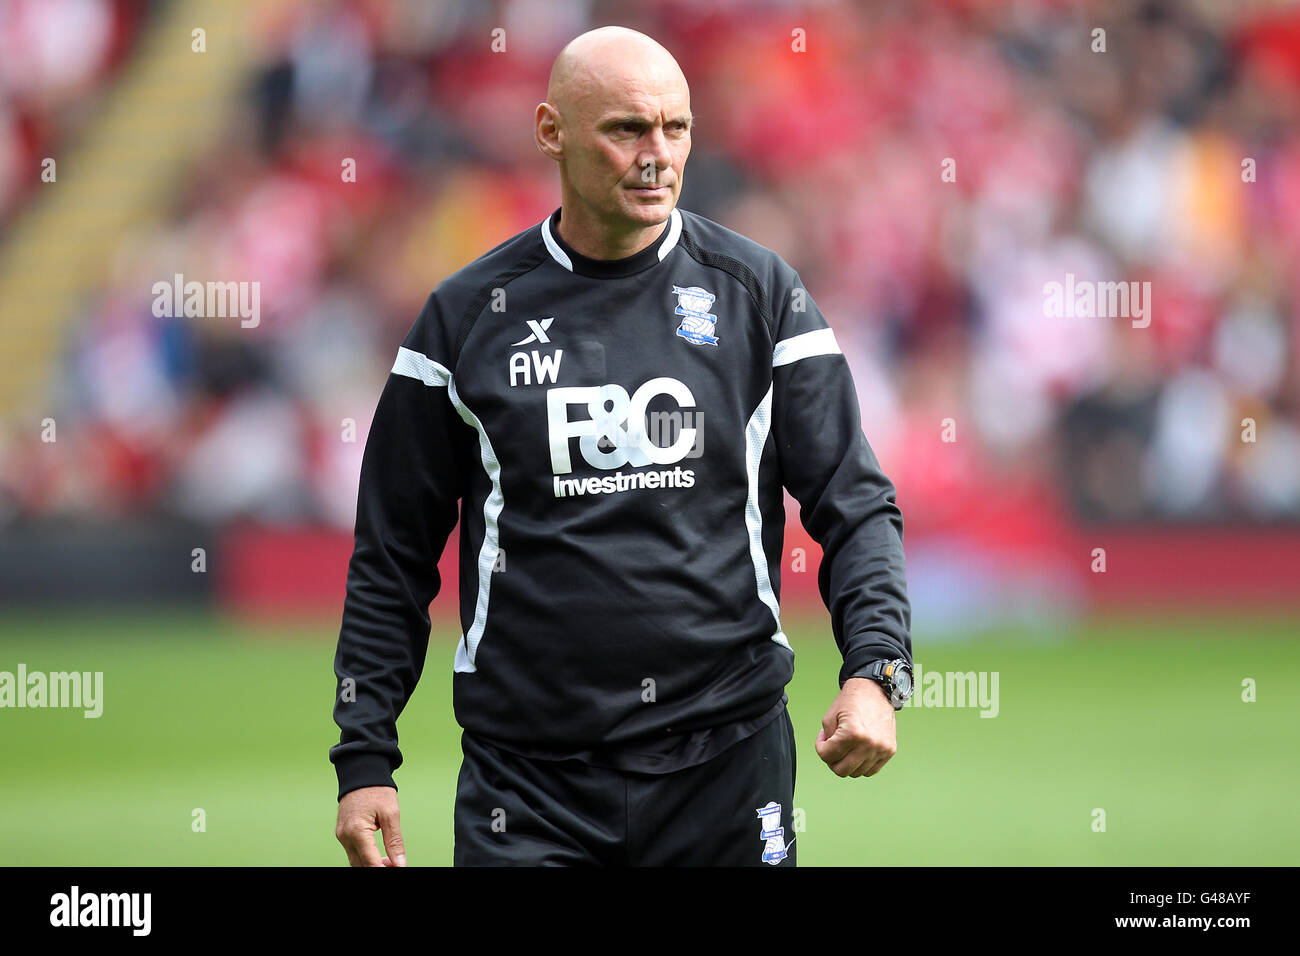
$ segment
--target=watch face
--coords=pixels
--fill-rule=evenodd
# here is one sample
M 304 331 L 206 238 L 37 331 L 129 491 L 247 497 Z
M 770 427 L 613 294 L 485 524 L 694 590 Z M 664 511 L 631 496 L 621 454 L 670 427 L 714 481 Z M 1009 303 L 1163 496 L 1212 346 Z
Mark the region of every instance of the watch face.
M 894 678 L 899 698 L 906 699 L 912 692 L 912 676 L 910 670 L 902 666 L 895 668 Z

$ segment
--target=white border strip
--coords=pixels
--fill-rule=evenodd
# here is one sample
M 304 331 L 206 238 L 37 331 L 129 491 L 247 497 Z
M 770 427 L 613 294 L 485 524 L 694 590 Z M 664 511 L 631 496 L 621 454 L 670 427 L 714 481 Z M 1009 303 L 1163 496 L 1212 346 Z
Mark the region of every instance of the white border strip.
M 800 334 L 777 343 L 773 352 L 773 368 L 789 364 L 811 356 L 827 354 L 842 354 L 832 329 L 828 327 Z
M 493 570 L 499 553 L 499 517 L 504 507 L 504 499 L 500 482 L 501 468 L 481 421 L 462 401 L 452 378 L 449 382 L 449 397 L 462 419 L 479 433 L 481 461 L 491 483 L 491 490 L 484 504 L 485 531 L 478 558 L 478 573 L 479 585 L 474 619 L 470 628 L 462 637 L 455 654 L 454 671 L 468 673 L 476 672 L 475 657 L 486 623 Z
M 779 605 L 771 585 L 767 559 L 762 540 L 762 521 L 758 495 L 758 481 L 761 459 L 770 429 L 770 409 L 773 391 L 771 385 L 746 425 L 746 467 L 748 479 L 748 493 L 745 510 L 745 517 L 750 543 L 750 551 L 755 573 L 758 595 L 771 611 L 777 629 L 771 636 L 772 641 L 793 651 L 782 629 L 779 616 Z
M 475 656 L 485 628 L 489 602 L 492 573 L 499 551 L 499 518 L 505 504 L 500 481 L 501 471 L 499 462 L 481 422 L 459 397 L 452 374 L 448 369 L 419 352 L 401 347 L 391 373 L 423 381 L 427 386 L 447 386 L 449 399 L 462 419 L 478 432 L 481 461 L 491 483 L 491 490 L 484 504 L 485 532 L 478 559 L 478 574 L 479 586 L 474 619 L 470 628 L 461 638 L 455 653 L 454 672 L 476 672 Z
M 678 210 L 674 208 L 670 217 L 669 234 L 667 239 L 660 248 L 657 255 L 659 261 L 663 260 L 677 244 L 682 230 L 682 219 Z
M 452 375 L 449 370 L 421 353 L 400 346 L 391 373 L 419 380 L 430 386 L 447 386 Z
M 573 272 L 572 261 L 564 251 L 559 247 L 551 233 L 550 224 L 550 215 L 541 222 L 542 237 L 545 245 L 552 258 L 567 270 Z

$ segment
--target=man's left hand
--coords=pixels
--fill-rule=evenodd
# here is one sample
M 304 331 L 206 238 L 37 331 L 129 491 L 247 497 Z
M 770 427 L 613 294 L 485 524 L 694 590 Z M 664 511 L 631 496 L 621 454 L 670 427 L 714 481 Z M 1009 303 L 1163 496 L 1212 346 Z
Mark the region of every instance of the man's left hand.
M 820 758 L 840 777 L 870 777 L 879 771 L 897 751 L 895 709 L 880 684 L 868 678 L 851 678 L 844 683 L 840 692 L 824 716 L 816 743 L 816 749 Z

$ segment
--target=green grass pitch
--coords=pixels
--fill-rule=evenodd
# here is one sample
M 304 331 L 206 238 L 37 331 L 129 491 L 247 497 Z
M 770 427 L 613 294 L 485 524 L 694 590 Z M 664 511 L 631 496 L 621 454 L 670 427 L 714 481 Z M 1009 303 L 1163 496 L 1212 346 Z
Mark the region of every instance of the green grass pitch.
M 796 805 L 803 822 L 797 833 L 800 865 L 1294 865 L 1300 862 L 1300 645 L 1296 618 L 1128 618 L 1095 623 L 1044 641 L 1024 632 L 933 643 L 918 635 L 917 659 L 924 671 L 997 671 L 1000 713 L 989 720 L 976 708 L 909 708 L 900 714 L 900 753 L 872 779 L 838 779 L 817 759 L 813 745 L 821 715 L 834 696 L 839 659 L 824 616 L 784 620 L 796 653 L 796 677 L 788 689 L 799 748 Z M 337 738 L 331 718 L 334 621 L 256 626 L 182 612 L 130 615 L 6 615 L 0 622 L 0 669 L 104 671 L 104 715 L 88 720 L 77 710 L 0 709 L 0 865 L 344 865 L 345 855 L 334 839 L 335 781 L 326 751 Z M 449 865 L 452 851 L 452 806 L 459 761 L 459 732 L 449 708 L 454 633 L 436 629 L 423 681 L 399 725 L 406 762 L 397 773 L 408 853 L 413 865 Z M 1242 681 L 1255 680 L 1257 700 L 1243 703 Z M 1094 831 L 1096 809 L 1105 811 L 1105 832 Z M 194 810 L 203 810 L 205 830 L 193 830 Z

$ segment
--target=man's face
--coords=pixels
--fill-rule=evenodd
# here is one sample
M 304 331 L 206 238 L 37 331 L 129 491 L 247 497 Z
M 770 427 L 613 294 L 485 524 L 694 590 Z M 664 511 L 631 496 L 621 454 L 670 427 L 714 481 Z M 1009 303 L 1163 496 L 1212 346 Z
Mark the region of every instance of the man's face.
M 566 137 L 561 168 L 568 185 L 593 216 L 615 229 L 653 226 L 665 221 L 679 200 L 686 160 L 691 146 L 691 119 L 688 94 L 681 90 L 681 83 L 668 79 L 660 83 L 642 80 L 621 82 L 613 93 L 583 99 L 573 117 L 565 116 Z

